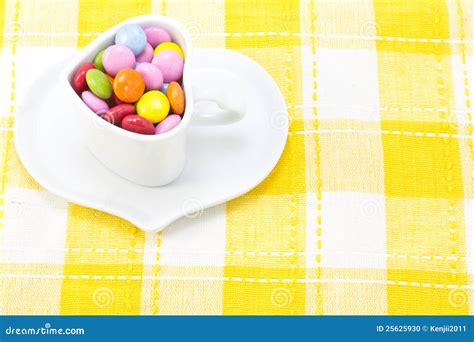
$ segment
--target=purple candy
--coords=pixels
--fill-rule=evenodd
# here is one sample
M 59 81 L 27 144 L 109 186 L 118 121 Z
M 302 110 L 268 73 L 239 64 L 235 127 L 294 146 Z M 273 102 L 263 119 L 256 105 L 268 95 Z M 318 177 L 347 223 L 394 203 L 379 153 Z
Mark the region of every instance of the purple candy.
M 138 63 L 142 63 L 147 62 L 145 63 L 150 63 L 153 57 L 153 54 L 154 50 L 152 46 L 148 43 L 147 43 L 145 48 L 142 53 L 141 53 L 137 56 L 136 57 L 136 62 Z
M 159 44 L 163 42 L 170 42 L 171 40 L 170 34 L 165 30 L 163 28 L 156 26 L 152 26 L 154 27 L 149 27 L 144 29 L 144 30 L 148 43 L 154 48 Z
M 102 62 L 105 69 L 107 73 L 113 77 L 115 77 L 118 72 L 123 69 L 129 68 L 133 68 L 135 64 L 136 60 L 135 56 L 129 48 L 124 45 L 112 45 L 107 48 L 104 53 L 102 57 Z
M 163 81 L 167 83 L 179 80 L 183 73 L 184 62 L 180 55 L 174 51 L 170 50 L 165 50 L 160 52 L 153 58 L 152 63 L 159 67 L 163 75 Z
M 108 104 L 106 102 L 95 95 L 90 91 L 84 91 L 81 95 L 81 97 L 84 102 L 94 113 L 99 114 L 104 114 L 109 108 Z
M 155 127 L 155 134 L 160 134 L 165 133 L 171 130 L 177 126 L 180 122 L 181 121 L 181 117 L 180 116 L 175 114 L 170 114 L 172 115 L 169 115 Z
M 141 63 L 136 66 L 135 70 L 139 72 L 143 77 L 147 91 L 152 90 L 158 90 L 162 87 L 163 83 L 163 76 L 161 71 L 157 65 L 150 63 Z

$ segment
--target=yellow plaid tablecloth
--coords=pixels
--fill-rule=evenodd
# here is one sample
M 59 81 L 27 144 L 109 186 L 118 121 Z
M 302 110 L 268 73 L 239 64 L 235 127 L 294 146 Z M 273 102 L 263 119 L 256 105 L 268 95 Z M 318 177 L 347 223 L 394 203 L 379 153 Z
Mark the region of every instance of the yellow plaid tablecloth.
M 206 1 L 116 0 L 112 1 L 0 0 L 0 136 L 1 196 L 0 200 L 1 310 L 3 314 L 423 314 L 474 314 L 473 160 L 474 6 L 473 0 L 396 0 Z M 47 64 L 69 57 L 108 27 L 129 17 L 153 12 L 173 17 L 189 27 L 196 48 L 216 47 L 236 50 L 253 58 L 272 75 L 285 97 L 292 121 L 284 155 L 270 176 L 254 190 L 238 199 L 204 211 L 199 217 L 183 219 L 159 234 L 145 234 L 122 219 L 68 202 L 45 191 L 30 177 L 17 157 L 12 131 L 19 98 Z

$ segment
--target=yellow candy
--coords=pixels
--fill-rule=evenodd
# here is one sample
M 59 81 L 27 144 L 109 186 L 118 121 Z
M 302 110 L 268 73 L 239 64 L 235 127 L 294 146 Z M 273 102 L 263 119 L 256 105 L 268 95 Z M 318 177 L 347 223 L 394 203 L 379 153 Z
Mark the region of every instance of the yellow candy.
M 153 123 L 157 123 L 161 121 L 166 118 L 168 114 L 170 109 L 170 105 L 169 101 L 166 96 L 161 92 L 156 90 L 152 90 L 145 93 L 138 101 L 136 107 L 138 115 L 147 119 Z
M 156 55 L 160 52 L 166 50 L 171 50 L 177 52 L 183 59 L 184 61 L 184 55 L 180 47 L 176 43 L 170 42 L 163 42 L 156 47 L 154 51 L 154 55 Z

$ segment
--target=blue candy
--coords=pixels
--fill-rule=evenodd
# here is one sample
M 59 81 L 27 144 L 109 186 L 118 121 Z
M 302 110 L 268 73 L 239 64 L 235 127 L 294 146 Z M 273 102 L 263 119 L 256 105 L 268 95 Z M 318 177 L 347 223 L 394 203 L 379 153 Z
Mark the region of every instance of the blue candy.
M 133 24 L 128 24 L 121 27 L 116 34 L 115 39 L 115 44 L 120 45 L 124 45 L 128 47 L 135 55 L 139 55 L 146 47 L 147 39 L 143 29 L 139 25 Z
M 166 94 L 167 88 L 168 90 L 169 83 L 163 83 L 163 85 L 161 89 L 161 92 L 165 94 Z

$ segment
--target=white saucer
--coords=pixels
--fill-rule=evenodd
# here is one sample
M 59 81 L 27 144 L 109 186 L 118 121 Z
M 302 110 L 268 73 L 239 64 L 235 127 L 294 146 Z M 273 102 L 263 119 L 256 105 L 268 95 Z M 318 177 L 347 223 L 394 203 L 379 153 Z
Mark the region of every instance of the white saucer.
M 60 93 L 56 79 L 50 75 L 56 75 L 63 65 L 55 65 L 44 72 L 25 95 L 23 105 L 19 106 L 15 121 L 15 142 L 19 156 L 29 173 L 46 189 L 72 202 L 116 215 L 147 231 L 159 231 L 180 217 L 193 215 L 205 208 L 219 204 L 244 194 L 260 183 L 275 166 L 283 151 L 288 132 L 288 116 L 283 98 L 276 84 L 263 68 L 247 57 L 232 51 L 217 49 L 196 49 L 193 69 L 206 68 L 232 70 L 235 74 L 244 76 L 246 83 L 247 112 L 242 120 L 233 124 L 221 126 L 203 126 L 191 123 L 187 143 L 187 161 L 184 171 L 176 181 L 161 187 L 143 187 L 130 182 L 110 171 L 97 161 L 81 143 L 68 109 L 70 105 L 56 95 Z M 199 87 L 200 80 L 194 76 L 194 86 Z

